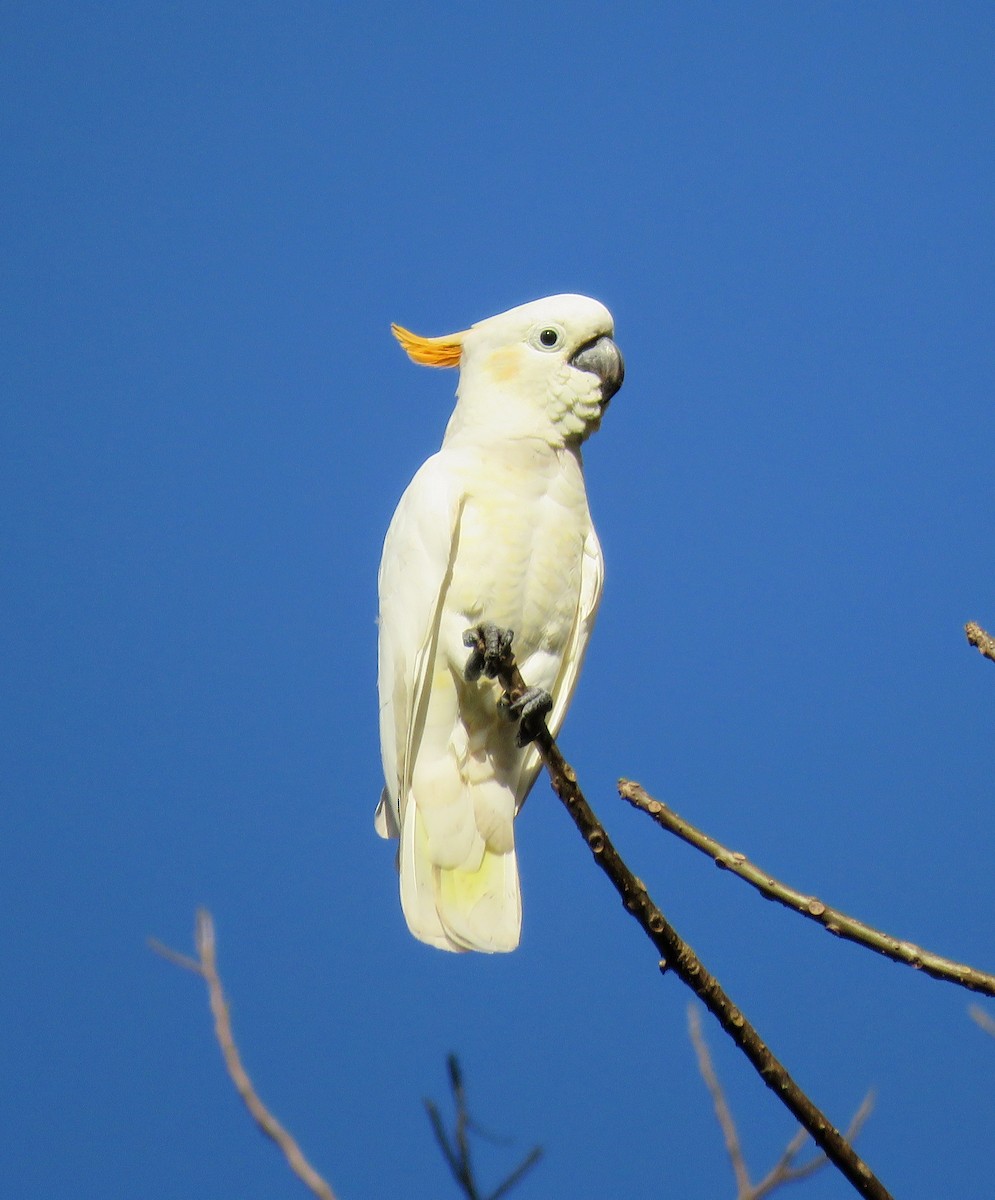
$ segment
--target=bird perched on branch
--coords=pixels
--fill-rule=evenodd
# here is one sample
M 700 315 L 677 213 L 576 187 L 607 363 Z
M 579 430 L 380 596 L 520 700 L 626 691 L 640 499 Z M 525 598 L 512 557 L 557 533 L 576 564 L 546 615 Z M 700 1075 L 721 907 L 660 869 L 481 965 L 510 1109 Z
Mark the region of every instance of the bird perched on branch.
M 606 406 L 623 381 L 623 360 L 613 340 L 613 318 L 600 302 L 578 295 L 557 295 L 518 307 L 445 337 L 423 338 L 395 325 L 394 335 L 415 363 L 460 369 L 456 403 L 441 449 L 424 463 L 405 491 L 388 529 L 380 568 L 379 679 L 381 745 L 386 784 L 374 821 L 381 836 L 398 838 L 401 906 L 412 934 L 431 945 L 450 950 L 511 951 L 520 940 L 521 903 L 513 824 L 541 766 L 537 750 L 528 744 L 542 718 L 556 735 L 575 687 L 602 590 L 603 559 L 587 506 L 580 444 L 599 427 Z M 496 665 L 513 638 L 515 658 L 530 689 L 515 705 L 502 704 Z

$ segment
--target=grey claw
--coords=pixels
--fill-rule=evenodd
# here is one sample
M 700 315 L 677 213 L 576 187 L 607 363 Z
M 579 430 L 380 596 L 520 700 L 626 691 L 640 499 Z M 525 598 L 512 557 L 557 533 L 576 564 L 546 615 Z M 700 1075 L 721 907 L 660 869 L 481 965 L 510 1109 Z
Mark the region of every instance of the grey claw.
M 473 628 L 466 631 L 463 636 L 463 645 L 471 649 L 464 670 L 464 677 L 467 682 L 476 682 L 482 673 L 485 660 L 484 649 L 480 643 L 479 632 L 477 628 Z
M 509 717 L 521 719 L 516 740 L 519 747 L 524 747 L 534 741 L 546 717 L 553 708 L 553 699 L 550 693 L 544 689 L 534 686 L 528 688 L 518 699 L 508 704 L 507 709 Z
M 476 682 L 483 673 L 489 678 L 496 678 L 509 656 L 514 636 L 513 631 L 501 629 L 493 624 L 483 624 L 466 631 L 463 636 L 463 642 L 466 647 L 471 649 L 464 671 L 464 678 L 469 682 Z

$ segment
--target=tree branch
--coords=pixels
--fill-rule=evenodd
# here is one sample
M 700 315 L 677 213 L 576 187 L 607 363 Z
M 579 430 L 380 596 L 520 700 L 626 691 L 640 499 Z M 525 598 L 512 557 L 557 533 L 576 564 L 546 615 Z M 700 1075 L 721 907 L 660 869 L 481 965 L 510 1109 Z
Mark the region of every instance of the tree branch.
M 308 1162 L 294 1138 L 263 1104 L 242 1064 L 232 1031 L 228 1006 L 216 964 L 216 946 L 213 919 L 205 909 L 199 909 L 196 917 L 195 940 L 198 956 L 197 960 L 178 953 L 154 939 L 149 939 L 149 945 L 157 953 L 173 963 L 201 976 L 207 985 L 211 1010 L 214 1017 L 216 1037 L 229 1075 L 245 1105 L 260 1130 L 277 1144 L 284 1154 L 291 1169 L 313 1194 L 323 1200 L 337 1200 L 329 1185 Z
M 995 639 L 975 622 L 970 622 L 965 625 L 965 632 L 968 642 L 979 650 L 981 654 L 995 663 Z
M 553 788 L 590 848 L 595 860 L 615 887 L 627 911 L 632 915 L 661 955 L 660 970 L 671 969 L 705 1004 L 755 1068 L 763 1081 L 782 1101 L 861 1196 L 874 1200 L 891 1200 L 889 1193 L 840 1133 L 793 1080 L 756 1031 L 649 896 L 648 891 L 622 859 L 578 786 L 576 774 L 561 754 L 544 721 L 537 725 L 535 744 L 547 770 Z M 527 687 L 509 650 L 496 675 L 512 702 L 523 694 Z M 484 652 L 483 634 L 479 638 L 479 650 Z
M 822 925 L 829 932 L 873 950 L 898 962 L 906 964 L 935 978 L 957 984 L 970 990 L 995 997 L 995 976 L 939 956 L 912 943 L 898 939 L 828 906 L 816 897 L 802 893 L 779 881 L 752 863 L 742 854 L 731 850 L 693 826 L 662 802 L 653 798 L 636 782 L 623 779 L 618 782 L 619 795 L 634 807 L 647 814 L 662 827 L 711 858 L 720 869 L 728 870 L 751 885 L 763 895 Z

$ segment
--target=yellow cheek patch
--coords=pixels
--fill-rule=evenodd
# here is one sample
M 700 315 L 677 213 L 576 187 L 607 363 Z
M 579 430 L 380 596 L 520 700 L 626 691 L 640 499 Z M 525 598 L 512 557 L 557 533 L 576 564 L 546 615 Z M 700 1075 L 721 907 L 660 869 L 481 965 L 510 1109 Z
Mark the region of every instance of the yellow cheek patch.
M 462 341 L 465 333 L 459 333 L 442 337 L 431 338 L 420 336 L 394 323 L 391 327 L 392 333 L 411 359 L 417 363 L 437 367 L 454 367 L 459 365 L 462 353 Z
M 519 372 L 519 354 L 516 347 L 507 347 L 493 352 L 487 361 L 488 371 L 497 382 L 506 382 L 515 378 Z

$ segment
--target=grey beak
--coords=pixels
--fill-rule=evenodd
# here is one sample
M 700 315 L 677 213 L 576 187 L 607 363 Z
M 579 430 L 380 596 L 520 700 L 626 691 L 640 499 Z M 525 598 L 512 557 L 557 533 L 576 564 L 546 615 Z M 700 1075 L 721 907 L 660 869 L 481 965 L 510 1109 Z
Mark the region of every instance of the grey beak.
M 595 374 L 602 382 L 602 402 L 605 406 L 622 385 L 624 377 L 624 363 L 621 353 L 612 339 L 605 334 L 582 346 L 570 361 L 574 367 Z

